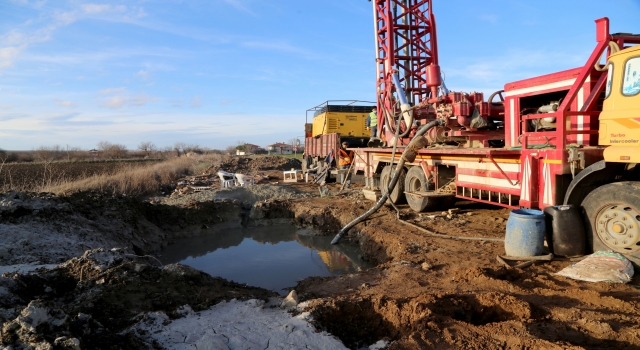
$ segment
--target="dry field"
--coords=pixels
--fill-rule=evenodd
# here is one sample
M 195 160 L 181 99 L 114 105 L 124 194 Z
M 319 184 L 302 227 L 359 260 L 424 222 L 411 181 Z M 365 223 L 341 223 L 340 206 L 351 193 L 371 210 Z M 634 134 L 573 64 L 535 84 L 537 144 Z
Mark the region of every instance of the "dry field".
M 0 192 L 12 191 L 31 192 L 52 192 L 58 194 L 81 191 L 94 191 L 109 192 L 119 194 L 125 193 L 139 195 L 149 194 L 162 191 L 161 184 L 169 185 L 177 179 L 188 174 L 200 171 L 210 165 L 219 156 L 207 156 L 194 158 L 183 157 L 166 160 L 109 161 L 97 162 L 64 162 L 4 164 L 0 166 Z

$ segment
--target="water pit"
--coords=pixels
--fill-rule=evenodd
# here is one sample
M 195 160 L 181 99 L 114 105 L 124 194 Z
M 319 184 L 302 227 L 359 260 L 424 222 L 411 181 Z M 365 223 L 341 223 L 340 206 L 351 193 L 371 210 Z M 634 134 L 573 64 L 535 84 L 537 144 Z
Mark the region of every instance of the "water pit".
M 193 267 L 209 274 L 237 282 L 272 290 L 285 296 L 290 288 L 294 287 L 298 281 L 310 276 L 334 276 L 369 268 L 375 266 L 360 259 L 359 248 L 355 245 L 344 243 L 335 246 L 330 244 L 332 236 L 317 236 L 313 230 L 299 229 L 289 223 L 276 225 L 231 229 L 210 235 L 178 239 L 174 243 L 160 252 L 159 260 L 164 264 L 179 263 Z

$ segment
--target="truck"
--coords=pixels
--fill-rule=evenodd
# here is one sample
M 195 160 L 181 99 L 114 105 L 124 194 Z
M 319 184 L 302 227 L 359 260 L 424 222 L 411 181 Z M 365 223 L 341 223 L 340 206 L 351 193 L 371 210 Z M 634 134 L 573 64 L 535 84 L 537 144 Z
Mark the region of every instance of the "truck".
M 367 146 L 370 138 L 370 133 L 365 127 L 365 123 L 369 114 L 375 106 L 375 102 L 355 100 L 328 100 L 307 110 L 305 124 L 305 141 L 303 165 L 303 170 L 324 166 L 324 160 L 329 154 L 337 152 L 342 142 L 348 142 L 351 147 L 359 148 Z M 309 120 L 309 114 L 312 114 L 311 124 Z
M 365 176 L 365 191 L 387 191 L 389 200 L 396 204 L 405 202 L 416 212 L 442 210 L 452 205 L 457 198 L 514 209 L 523 208 L 543 209 L 549 206 L 568 204 L 579 206 L 582 210 L 588 247 L 593 251 L 611 250 L 622 254 L 637 265 L 640 261 L 640 167 L 636 166 L 640 161 L 640 45 L 640 34 L 609 33 L 609 18 L 596 19 L 595 47 L 583 66 L 508 83 L 485 99 L 484 93 L 452 91 L 444 84 L 438 60 L 436 24 L 431 0 L 373 0 L 376 55 L 376 90 L 379 128 L 385 141 L 384 147 L 355 148 L 355 170 Z

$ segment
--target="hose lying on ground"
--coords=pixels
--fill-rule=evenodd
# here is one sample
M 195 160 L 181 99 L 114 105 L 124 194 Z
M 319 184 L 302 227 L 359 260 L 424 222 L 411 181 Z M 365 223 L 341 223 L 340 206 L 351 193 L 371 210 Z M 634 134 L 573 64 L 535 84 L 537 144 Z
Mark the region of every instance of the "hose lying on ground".
M 428 123 L 421 127 L 403 152 L 401 158 L 396 167 L 386 192 L 375 205 L 366 212 L 352 221 L 341 229 L 331 242 L 331 244 L 337 244 L 345 233 L 349 231 L 354 226 L 363 221 L 368 217 L 375 212 L 384 204 L 395 187 L 402 169 L 406 161 L 410 162 L 414 161 L 418 151 L 427 145 L 427 140 L 423 136 L 428 130 L 435 126 L 439 126 L 443 124 L 443 120 L 438 119 Z
M 449 239 L 465 240 L 482 241 L 504 242 L 504 239 L 500 238 L 490 237 L 473 237 L 457 236 L 441 234 L 435 233 L 413 224 L 407 221 L 400 219 L 399 221 L 404 224 L 408 225 L 425 233 L 431 236 Z

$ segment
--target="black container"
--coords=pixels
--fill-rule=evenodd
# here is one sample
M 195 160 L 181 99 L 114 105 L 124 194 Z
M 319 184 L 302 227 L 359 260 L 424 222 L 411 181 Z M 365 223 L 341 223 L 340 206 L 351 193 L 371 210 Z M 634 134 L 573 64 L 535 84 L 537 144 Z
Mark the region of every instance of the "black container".
M 561 205 L 548 207 L 544 209 L 546 228 L 546 239 L 549 250 L 555 255 L 569 257 L 581 256 L 585 254 L 585 234 L 583 222 L 578 208 L 572 205 Z

